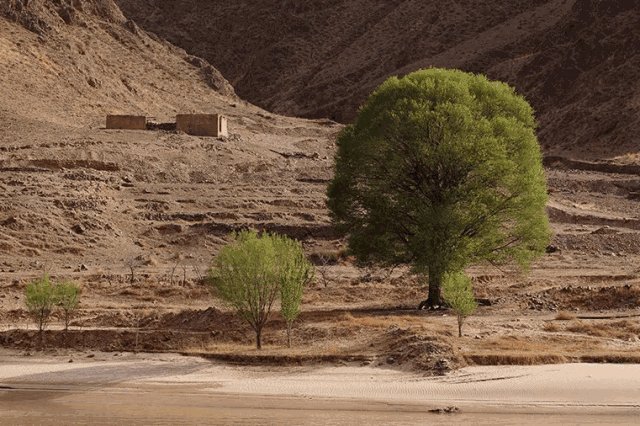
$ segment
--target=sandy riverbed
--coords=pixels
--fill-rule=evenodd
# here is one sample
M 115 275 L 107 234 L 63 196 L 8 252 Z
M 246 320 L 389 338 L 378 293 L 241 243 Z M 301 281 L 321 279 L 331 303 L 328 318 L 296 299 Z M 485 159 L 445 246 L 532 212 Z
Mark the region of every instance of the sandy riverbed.
M 118 356 L 97 353 L 93 358 L 79 357 L 51 357 L 6 355 L 0 358 L 0 411 L 4 420 L 14 423 L 114 423 L 126 420 L 133 423 L 185 423 L 244 424 L 295 422 L 309 424 L 355 424 L 376 421 L 384 423 L 411 424 L 426 420 L 435 423 L 519 424 L 633 424 L 640 414 L 640 366 L 578 364 L 523 367 L 470 367 L 440 378 L 426 378 L 411 373 L 367 367 L 344 366 L 340 367 L 252 368 L 215 364 L 202 359 L 167 355 L 126 354 Z M 452 415 L 434 415 L 428 410 L 456 405 L 460 411 Z

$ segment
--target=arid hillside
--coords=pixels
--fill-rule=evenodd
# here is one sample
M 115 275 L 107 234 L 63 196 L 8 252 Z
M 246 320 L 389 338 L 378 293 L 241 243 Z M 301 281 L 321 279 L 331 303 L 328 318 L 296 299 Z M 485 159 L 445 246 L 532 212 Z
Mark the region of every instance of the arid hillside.
M 293 234 L 321 233 L 329 221 L 323 205 L 324 186 L 320 182 L 330 177 L 332 144 L 328 138 L 340 128 L 331 122 L 315 122 L 274 116 L 235 97 L 232 87 L 206 62 L 148 34 L 124 16 L 112 0 L 54 1 L 14 1 L 0 4 L 0 239 L 1 271 L 8 272 L 7 279 L 49 271 L 122 272 L 132 263 L 151 266 L 188 258 L 204 267 L 219 240 L 236 228 L 251 225 L 276 229 L 283 226 Z M 125 131 L 104 129 L 106 113 L 146 114 L 163 123 L 172 120 L 178 112 L 223 113 L 229 117 L 230 137 L 224 141 L 164 131 Z
M 238 363 L 359 363 L 417 369 L 427 373 L 441 373 L 460 365 L 583 361 L 636 362 L 640 343 L 637 307 L 640 302 L 640 179 L 638 155 L 626 153 L 636 142 L 637 80 L 632 79 L 635 44 L 618 53 L 619 36 L 607 46 L 609 33 L 637 37 L 628 25 L 634 15 L 629 7 L 601 8 L 604 3 L 539 1 L 517 10 L 507 1 L 450 14 L 431 2 L 317 2 L 281 2 L 285 7 L 276 11 L 264 3 L 176 2 L 173 16 L 155 8 L 148 12 L 149 23 L 169 19 L 167 31 L 180 31 L 195 44 L 221 50 L 220 57 L 202 51 L 211 63 L 238 66 L 244 78 L 224 70 L 245 93 L 247 83 L 273 91 L 268 104 L 281 111 L 348 117 L 364 94 L 387 74 L 432 64 L 485 68 L 493 75 L 513 79 L 539 106 L 543 141 L 567 148 L 577 142 L 584 156 L 603 151 L 616 161 L 594 162 L 546 155 L 550 200 L 548 208 L 555 235 L 548 254 L 533 266 L 530 276 L 481 264 L 469 271 L 482 306 L 468 324 L 465 338 L 455 339 L 453 315 L 415 310 L 427 289 L 406 267 L 391 271 L 356 267 L 332 226 L 325 202 L 326 185 L 332 177 L 335 136 L 343 126 L 326 119 L 309 120 L 279 116 L 243 101 L 213 65 L 141 29 L 110 0 L 6 0 L 0 3 L 0 340 L 6 346 L 30 351 L 39 345 L 23 298 L 26 283 L 47 271 L 54 280 L 71 279 L 83 285 L 82 302 L 68 334 L 61 331 L 57 315 L 46 338 L 48 346 L 80 351 L 180 351 Z M 264 357 L 251 348 L 251 330 L 210 293 L 203 279 L 213 257 L 232 231 L 244 228 L 266 229 L 298 238 L 317 267 L 316 279 L 305 292 L 302 316 L 295 326 L 294 349 L 283 349 L 282 321 L 276 314 L 266 328 Z M 230 119 L 228 138 L 197 137 L 170 130 L 127 131 L 103 129 L 107 113 L 141 113 L 166 124 L 179 112 L 223 113 Z M 596 61 L 587 43 L 585 56 L 565 52 L 579 52 L 571 38 L 588 30 L 569 28 L 571 18 L 595 13 L 610 17 L 593 21 L 586 34 L 612 55 Z M 538 37 L 553 37 L 570 40 L 542 49 Z M 289 32 L 302 33 L 292 50 L 297 59 L 288 59 Z M 412 45 L 406 34 L 423 43 L 401 60 L 395 56 Z M 196 30 L 209 35 L 221 30 L 220 43 L 198 39 Z M 599 134 L 598 126 L 615 118 L 619 124 Z M 212 10 L 228 13 L 228 19 L 205 18 Z M 318 59 L 314 69 L 299 73 L 311 57 Z M 427 18 L 419 25 L 406 25 L 422 13 Z M 603 87 L 590 80 L 600 72 Z M 596 28 L 606 24 L 606 35 Z
M 234 90 L 214 68 L 202 60 L 188 55 L 183 51 L 140 30 L 136 24 L 124 17 L 112 0 L 65 0 L 55 1 L 33 0 L 9 0 L 0 5 L 0 76 L 3 92 L 15 96 L 3 96 L 2 103 L 3 113 L 38 122 L 76 126 L 103 121 L 105 113 L 143 113 L 164 118 L 178 111 L 197 109 L 213 102 L 216 106 L 229 104 Z
M 627 162 L 640 145 L 640 30 L 640 0 L 581 0 L 487 1 L 459 0 L 446 3 L 430 0 L 321 0 L 310 2 L 244 0 L 240 1 L 160 0 L 117 0 L 125 13 L 143 27 L 208 60 L 230 80 L 241 97 L 277 113 L 311 117 L 327 117 L 348 122 L 369 92 L 389 75 L 402 74 L 427 66 L 454 67 L 481 73 L 510 82 L 532 102 L 539 115 L 541 140 L 547 152 L 593 159 L 616 159 Z

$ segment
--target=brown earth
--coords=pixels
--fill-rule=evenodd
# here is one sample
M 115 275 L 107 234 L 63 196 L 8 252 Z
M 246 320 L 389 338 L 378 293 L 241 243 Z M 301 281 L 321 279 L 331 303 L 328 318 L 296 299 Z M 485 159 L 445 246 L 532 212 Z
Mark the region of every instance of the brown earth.
M 328 120 L 307 120 L 278 116 L 240 100 L 212 66 L 147 33 L 125 18 L 111 0 L 15 1 L 0 4 L 0 322 L 3 344 L 31 351 L 39 345 L 21 295 L 27 282 L 46 271 L 56 278 L 72 278 L 84 284 L 82 304 L 68 335 L 60 330 L 58 317 L 46 337 L 48 347 L 74 346 L 79 349 L 173 351 L 203 354 L 237 362 L 355 362 L 439 372 L 464 364 L 637 360 L 640 292 L 640 234 L 638 157 L 630 154 L 621 162 L 546 157 L 551 197 L 549 211 L 555 233 L 552 250 L 526 275 L 482 265 L 471 269 L 478 297 L 487 303 L 469 321 L 462 339 L 455 338 L 455 320 L 450 314 L 418 312 L 412 309 L 425 297 L 425 287 L 406 270 L 357 269 L 344 254 L 344 243 L 333 231 L 325 204 L 325 185 L 331 177 L 335 136 L 342 126 Z M 318 267 L 317 279 L 305 295 L 304 312 L 295 329 L 295 349 L 285 349 L 282 324 L 276 315 L 268 326 L 265 352 L 253 350 L 251 331 L 210 295 L 203 281 L 209 261 L 232 230 L 250 227 L 275 231 L 299 238 Z M 107 113 L 145 113 L 164 123 L 182 112 L 222 112 L 230 118 L 230 138 L 218 139 L 195 137 L 168 130 L 138 131 L 104 130 L 104 120 Z M 561 309 L 576 317 L 568 322 L 554 319 Z M 549 134 L 549 124 L 542 119 L 542 134 Z M 566 131 L 583 131 L 576 121 Z
M 460 0 L 445 3 L 431 0 L 321 0 L 311 2 L 217 1 L 179 0 L 169 2 L 158 0 L 118 0 L 125 13 L 145 28 L 208 60 L 228 78 L 243 98 L 278 113 L 310 117 L 330 117 L 339 121 L 350 121 L 358 107 L 372 90 L 387 77 L 431 66 L 459 68 L 509 82 L 528 98 L 538 112 L 541 141 L 547 152 L 585 158 L 607 159 L 638 155 L 640 125 L 640 0 L 582 0 L 488 1 Z

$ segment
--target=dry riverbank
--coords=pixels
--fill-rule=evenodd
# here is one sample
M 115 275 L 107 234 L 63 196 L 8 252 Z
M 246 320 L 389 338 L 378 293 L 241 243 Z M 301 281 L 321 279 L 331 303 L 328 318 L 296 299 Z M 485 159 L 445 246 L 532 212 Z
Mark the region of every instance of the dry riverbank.
M 412 424 L 431 416 L 430 422 L 446 424 L 472 422 L 479 424 L 538 424 L 542 421 L 548 424 L 632 424 L 640 413 L 640 366 L 577 364 L 545 366 L 469 367 L 439 378 L 426 378 L 412 373 L 369 367 L 238 367 L 215 363 L 198 358 L 173 355 L 113 354 L 95 353 L 91 358 L 74 356 L 24 356 L 6 352 L 0 359 L 0 409 L 4 419 L 16 423 L 60 424 L 68 421 L 107 424 L 126 420 L 131 424 L 150 422 L 236 424 L 295 422 L 305 424 L 352 424 L 376 420 L 383 423 Z M 456 414 L 436 415 L 429 411 L 450 406 L 459 408 Z

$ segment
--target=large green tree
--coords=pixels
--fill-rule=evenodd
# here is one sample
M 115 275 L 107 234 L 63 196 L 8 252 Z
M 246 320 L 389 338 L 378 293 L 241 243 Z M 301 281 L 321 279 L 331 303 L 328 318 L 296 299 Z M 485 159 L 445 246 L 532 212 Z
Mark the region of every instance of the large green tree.
M 441 285 L 444 274 L 459 271 L 468 265 L 483 261 L 498 263 L 513 261 L 525 268 L 543 252 L 549 241 L 550 233 L 545 207 L 547 192 L 541 154 L 535 131 L 536 125 L 533 111 L 527 101 L 506 84 L 460 71 L 433 68 L 412 73 L 402 78 L 392 77 L 382 84 L 370 97 L 361 109 L 354 124 L 345 128 L 339 136 L 335 176 L 328 189 L 328 204 L 337 227 L 348 235 L 350 251 L 361 261 L 391 265 L 411 264 L 417 273 L 430 277 L 428 299 L 422 304 L 432 307 L 441 305 Z

